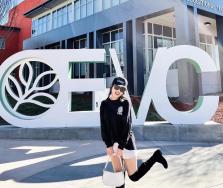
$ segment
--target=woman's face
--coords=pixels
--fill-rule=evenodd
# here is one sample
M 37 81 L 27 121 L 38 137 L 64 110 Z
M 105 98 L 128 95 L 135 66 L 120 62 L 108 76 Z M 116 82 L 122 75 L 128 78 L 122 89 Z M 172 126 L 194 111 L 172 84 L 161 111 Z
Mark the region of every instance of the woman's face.
M 114 85 L 112 88 L 111 94 L 113 98 L 117 99 L 122 96 L 125 92 L 125 88 L 123 87 L 119 87 L 121 86 Z

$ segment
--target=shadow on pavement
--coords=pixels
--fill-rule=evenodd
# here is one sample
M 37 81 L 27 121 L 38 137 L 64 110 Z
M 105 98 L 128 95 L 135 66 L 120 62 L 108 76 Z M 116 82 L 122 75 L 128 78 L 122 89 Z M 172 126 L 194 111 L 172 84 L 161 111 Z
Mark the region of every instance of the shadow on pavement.
M 0 171 L 0 181 L 11 180 L 11 179 L 18 182 L 29 183 L 39 183 L 58 182 L 65 181 L 80 180 L 97 177 L 101 176 L 106 160 L 105 154 L 103 153 L 104 147 L 101 142 L 94 143 L 94 141 L 87 141 L 80 143 L 67 144 L 69 142 L 51 142 L 47 144 L 39 141 L 31 142 L 26 141 L 25 143 L 21 141 L 22 142 L 7 143 L 2 150 L 2 143 L 0 143 L 0 156 L 4 155 L 8 155 L 8 157 L 0 158 L 0 167 L 6 166 L 5 170 Z M 192 144 L 188 143 L 184 144 L 161 144 L 157 142 L 150 143 L 142 142 L 137 149 L 141 150 L 145 150 L 145 158 L 149 158 L 155 149 L 159 148 L 163 151 L 164 155 L 168 155 L 169 159 L 177 155 L 183 157 L 178 157 L 177 160 L 171 161 L 170 170 L 173 166 L 176 170 L 172 170 L 168 172 L 170 177 L 191 177 L 199 174 L 199 170 L 201 175 L 206 175 L 201 173 L 209 173 L 209 171 L 203 172 L 201 169 L 206 165 L 210 165 L 208 169 L 211 171 L 216 170 L 208 161 L 214 155 L 210 155 L 208 147 L 214 147 L 218 144 Z M 51 151 L 45 151 L 31 154 L 27 154 L 28 149 L 23 149 L 21 150 L 15 149 L 25 145 L 31 147 L 35 146 L 42 147 L 64 147 Z M 199 154 L 196 148 L 201 148 L 205 152 L 201 155 L 205 158 L 197 158 L 198 154 Z M 160 176 L 159 181 L 167 181 L 165 176 Z M 216 154 L 214 157 L 222 158 L 221 154 Z M 197 171 L 193 171 L 192 165 L 196 167 Z M 182 178 L 178 178 L 175 182 L 182 181 Z M 11 157 L 16 154 L 18 157 Z M 161 175 L 166 172 L 161 171 Z M 93 162 L 88 162 L 89 160 L 93 160 Z M 189 150 L 191 154 L 188 154 Z M 48 165 L 52 163 L 52 166 Z M 41 169 L 38 171 L 35 169 Z

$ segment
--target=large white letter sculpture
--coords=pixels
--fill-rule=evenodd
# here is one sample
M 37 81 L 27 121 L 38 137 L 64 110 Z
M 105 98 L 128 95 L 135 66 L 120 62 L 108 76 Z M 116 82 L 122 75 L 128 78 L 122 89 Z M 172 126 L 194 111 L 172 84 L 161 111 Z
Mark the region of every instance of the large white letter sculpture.
M 173 124 L 202 124 L 210 120 L 216 111 L 218 106 L 219 100 L 219 96 L 200 96 L 196 105 L 193 110 L 183 112 L 175 109 L 171 104 L 168 99 L 166 87 L 166 80 L 169 67 L 177 60 L 188 59 L 195 67 L 197 73 L 208 72 L 216 72 L 217 70 L 214 62 L 208 54 L 204 51 L 197 47 L 191 46 L 181 45 L 183 46 L 176 46 L 168 49 L 166 48 L 159 48 L 156 55 L 151 72 L 150 76 L 143 94 L 142 101 L 138 110 L 137 119 L 135 119 L 135 124 L 141 125 L 144 124 L 151 100 L 153 100 L 155 107 L 157 111 L 164 119 Z
M 92 49 L 70 50 L 65 50 L 29 50 L 17 53 L 7 59 L 0 67 L 0 73 L 1 77 L 0 84 L 0 116 L 13 125 L 26 128 L 43 127 L 68 127 L 81 126 L 79 127 L 100 126 L 99 111 L 91 111 L 69 112 L 70 92 L 91 91 L 95 92 L 100 91 L 106 92 L 106 81 L 104 78 L 84 79 L 73 79 L 69 78 L 69 62 L 84 62 L 105 63 L 105 49 Z M 158 113 L 166 120 L 173 124 L 202 124 L 211 119 L 218 106 L 219 96 L 200 96 L 197 104 L 192 110 L 185 112 L 181 112 L 175 109 L 170 103 L 168 99 L 166 87 L 166 82 L 168 70 L 172 63 L 181 59 L 189 59 L 193 64 L 198 72 L 216 72 L 215 63 L 207 53 L 196 47 L 183 45 L 170 48 L 159 48 L 155 59 L 153 65 L 150 76 L 144 91 L 138 112 L 136 117 L 132 109 L 134 125 L 144 125 L 149 106 L 152 100 Z M 36 116 L 28 116 L 21 114 L 17 111 L 18 107 L 24 103 L 33 103 L 49 109 L 45 112 Z M 42 73 L 32 82 L 33 69 L 30 64 L 33 61 L 41 61 L 49 66 L 53 69 Z M 111 56 L 113 61 L 117 76 L 123 76 L 115 50 L 110 50 Z M 56 81 L 60 85 L 58 97 L 56 98 L 42 91 L 49 89 Z M 46 86 L 39 87 L 38 83 L 44 76 L 51 74 L 55 75 L 53 81 Z M 54 104 L 43 104 L 35 99 L 40 96 L 48 97 Z M 7 92 L 16 103 L 13 108 L 8 102 Z M 25 79 L 23 72 L 24 67 L 29 70 L 28 78 Z M 18 79 L 10 73 L 18 69 Z M 13 82 L 17 92 L 13 91 L 9 82 Z M 20 88 L 22 84 L 25 89 Z
M 20 52 L 8 58 L 0 67 L 1 80 L 0 85 L 1 100 L 0 105 L 0 116 L 13 125 L 26 128 L 43 127 L 55 127 L 86 126 L 86 127 L 99 125 L 99 116 L 98 111 L 78 111 L 72 112 L 69 110 L 70 98 L 70 92 L 98 91 L 106 89 L 105 79 L 101 78 L 91 79 L 73 79 L 69 78 L 69 71 L 70 66 L 69 63 L 74 62 L 85 62 L 104 63 L 105 55 L 105 49 L 93 49 L 69 50 L 65 50 L 29 50 Z M 50 107 L 46 112 L 35 116 L 26 116 L 17 112 L 17 107 L 24 102 L 34 103 L 41 106 Z M 44 72 L 38 76 L 32 85 L 31 84 L 32 67 L 29 62 L 40 61 L 50 66 L 53 70 Z M 48 94 L 42 92 L 42 91 L 51 87 L 57 80 L 60 84 L 59 93 L 57 99 L 54 98 Z M 54 74 L 56 75 L 53 81 L 47 87 L 38 87 L 38 83 L 42 77 L 47 74 Z M 35 98 L 39 96 L 44 96 L 49 98 L 55 103 L 50 106 L 39 103 Z M 26 88 L 24 92 L 21 88 L 21 86 L 15 76 L 11 75 L 11 72 L 16 69 L 19 65 L 19 79 Z M 11 107 L 6 96 L 6 90 L 17 103 L 15 107 Z M 22 72 L 24 66 L 28 66 L 29 72 L 29 77 L 26 81 L 23 77 Z M 9 80 L 13 82 L 16 87 L 17 92 L 10 91 Z M 30 95 L 33 92 L 34 90 L 34 94 Z

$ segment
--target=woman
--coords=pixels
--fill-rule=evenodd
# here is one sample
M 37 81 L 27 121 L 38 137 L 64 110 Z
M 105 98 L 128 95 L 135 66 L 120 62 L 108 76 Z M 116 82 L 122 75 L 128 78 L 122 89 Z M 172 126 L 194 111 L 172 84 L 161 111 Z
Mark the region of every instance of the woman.
M 121 171 L 123 164 L 127 170 L 129 178 L 133 181 L 137 181 L 147 173 L 153 165 L 157 162 L 162 164 L 167 169 L 168 165 L 160 150 L 155 151 L 152 156 L 148 160 L 137 167 L 137 159 L 136 152 L 135 139 L 133 133 L 131 129 L 132 122 L 131 115 L 131 107 L 129 101 L 123 96 L 127 88 L 127 80 L 121 77 L 117 77 L 113 80 L 108 97 L 108 98 L 102 101 L 100 108 L 101 131 L 101 135 L 104 142 L 105 142 L 107 155 L 111 157 L 112 164 L 115 171 L 117 172 Z M 120 187 L 124 188 L 125 184 Z

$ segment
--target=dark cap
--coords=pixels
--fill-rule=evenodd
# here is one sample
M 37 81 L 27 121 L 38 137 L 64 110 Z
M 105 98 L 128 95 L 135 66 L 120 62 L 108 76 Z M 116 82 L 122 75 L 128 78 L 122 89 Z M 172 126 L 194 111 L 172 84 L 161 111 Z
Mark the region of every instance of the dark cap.
M 118 77 L 114 78 L 114 79 L 112 83 L 112 87 L 114 85 L 122 86 L 121 87 L 127 88 L 128 83 L 126 79 L 122 77 Z

